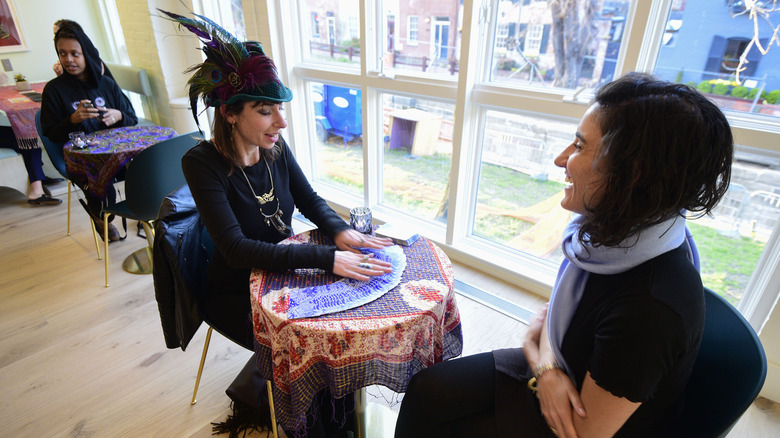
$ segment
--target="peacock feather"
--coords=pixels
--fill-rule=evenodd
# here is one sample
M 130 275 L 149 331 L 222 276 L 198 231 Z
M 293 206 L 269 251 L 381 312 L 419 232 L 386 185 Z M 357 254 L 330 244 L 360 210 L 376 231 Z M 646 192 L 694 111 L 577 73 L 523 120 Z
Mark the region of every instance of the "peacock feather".
M 258 100 L 289 101 L 292 97 L 291 92 L 280 82 L 273 61 L 265 55 L 261 45 L 256 42 L 242 42 L 211 19 L 201 15 L 193 14 L 195 18 L 190 18 L 177 14 L 158 9 L 170 19 L 196 35 L 203 44 L 202 50 L 206 55 L 206 62 L 190 67 L 185 73 L 193 73 L 188 82 L 188 93 L 194 116 L 197 122 L 197 101 L 201 96 L 205 104 L 212 107 L 230 103 L 236 100 Z

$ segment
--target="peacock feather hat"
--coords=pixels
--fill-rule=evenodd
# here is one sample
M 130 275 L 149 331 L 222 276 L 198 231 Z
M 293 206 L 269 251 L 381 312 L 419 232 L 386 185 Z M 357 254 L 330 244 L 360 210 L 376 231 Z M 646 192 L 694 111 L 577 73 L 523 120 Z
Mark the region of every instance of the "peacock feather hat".
M 260 43 L 252 41 L 242 42 L 216 23 L 202 15 L 192 14 L 197 18 L 189 18 L 159 9 L 158 10 L 197 36 L 203 44 L 202 50 L 206 55 L 206 59 L 203 63 L 192 66 L 184 73 L 195 73 L 188 81 L 188 92 L 194 117 L 197 121 L 197 100 L 201 97 L 206 107 L 217 107 L 241 101 L 288 102 L 293 98 L 291 90 L 281 83 L 274 63 L 264 52 Z

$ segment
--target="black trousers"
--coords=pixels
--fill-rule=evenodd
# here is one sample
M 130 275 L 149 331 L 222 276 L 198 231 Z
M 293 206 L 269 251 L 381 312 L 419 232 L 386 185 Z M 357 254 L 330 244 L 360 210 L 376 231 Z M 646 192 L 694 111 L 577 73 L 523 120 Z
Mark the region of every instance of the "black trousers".
M 436 438 L 543 437 L 554 437 L 542 416 L 535 395 L 527 389 L 526 382 L 515 379 L 496 371 L 492 352 L 469 356 L 439 363 L 416 374 L 411 380 L 401 406 L 395 432 L 395 438 Z

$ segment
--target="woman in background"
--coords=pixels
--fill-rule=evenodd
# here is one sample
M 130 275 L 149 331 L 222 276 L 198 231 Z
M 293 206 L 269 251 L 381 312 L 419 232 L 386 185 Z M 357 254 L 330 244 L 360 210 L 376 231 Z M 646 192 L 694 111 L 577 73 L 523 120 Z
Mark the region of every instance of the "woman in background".
M 112 78 L 102 74 L 102 61 L 96 56 L 97 51 L 89 38 L 82 32 L 75 28 L 62 26 L 54 37 L 55 47 L 64 70 L 62 75 L 48 82 L 44 88 L 42 97 L 41 118 L 42 131 L 52 142 L 64 144 L 68 140 L 69 132 L 80 131 L 87 133 L 109 128 L 134 125 L 138 122 L 134 109 Z M 103 223 L 101 215 L 103 204 L 112 205 L 116 202 L 116 193 L 112 185 L 108 187 L 106 199 L 99 199 L 84 189 L 88 212 L 92 217 L 101 236 L 103 232 Z M 119 232 L 113 225 L 109 225 L 109 236 L 104 237 L 112 241 L 120 239 Z
M 731 130 L 721 111 L 700 93 L 684 85 L 663 82 L 642 74 L 629 74 L 602 87 L 580 123 L 574 141 L 554 161 L 565 170 L 567 184 L 561 206 L 577 214 L 564 231 L 562 250 L 566 258 L 560 268 L 550 301 L 529 326 L 523 347 L 484 353 L 434 365 L 413 377 L 402 403 L 396 429 L 396 438 L 433 437 L 649 437 L 674 436 L 683 401 L 683 393 L 698 351 L 704 323 L 704 297 L 695 245 L 685 225 L 686 212 L 709 213 L 723 196 L 729 184 L 733 145 Z
M 55 36 L 61 27 L 69 27 L 80 32 L 84 33 L 82 26 L 77 22 L 67 19 L 60 19 L 55 22 L 53 26 L 53 32 Z M 62 65 L 58 59 L 53 66 L 53 70 L 56 76 L 60 76 L 63 72 Z M 100 62 L 102 74 L 111 78 L 114 79 L 114 78 L 111 72 L 101 60 Z M 88 55 L 94 59 L 100 59 L 99 53 L 96 48 L 93 54 Z

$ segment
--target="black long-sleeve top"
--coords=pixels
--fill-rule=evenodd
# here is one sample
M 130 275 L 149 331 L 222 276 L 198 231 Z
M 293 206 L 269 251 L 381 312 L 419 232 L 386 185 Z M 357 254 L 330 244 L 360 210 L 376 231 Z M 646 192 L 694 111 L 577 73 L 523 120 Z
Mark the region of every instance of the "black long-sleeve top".
M 335 246 L 276 245 L 287 236 L 266 224 L 260 208 L 267 217 L 276 211 L 276 200 L 260 206 L 241 170 L 230 166 L 209 141 L 202 141 L 188 152 L 181 161 L 184 174 L 204 224 L 215 244 L 215 251 L 209 266 L 209 291 L 219 293 L 248 293 L 250 270 L 255 267 L 271 270 L 280 270 L 300 268 L 318 268 L 330 271 L 333 267 Z M 268 164 L 273 180 L 274 195 L 279 201 L 283 221 L 289 228 L 295 206 L 306 217 L 331 236 L 350 227 L 311 187 L 288 146 L 280 138 L 281 154 Z M 242 168 L 258 196 L 271 191 L 271 182 L 265 162 L 261 159 L 256 165 Z
M 89 133 L 99 130 L 124 126 L 132 126 L 137 124 L 138 120 L 132 105 L 115 82 L 107 76 L 101 76 L 96 87 L 89 82 L 83 82 L 65 72 L 64 74 L 48 82 L 45 87 L 42 94 L 41 123 L 43 134 L 56 143 L 66 143 L 69 132 L 80 131 Z M 88 99 L 95 105 L 119 110 L 122 114 L 122 120 L 117 122 L 110 126 L 106 126 L 99 118 L 89 119 L 77 124 L 70 123 L 70 115 L 77 110 L 78 102 L 84 99 Z

